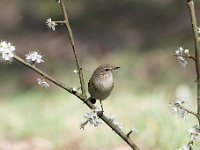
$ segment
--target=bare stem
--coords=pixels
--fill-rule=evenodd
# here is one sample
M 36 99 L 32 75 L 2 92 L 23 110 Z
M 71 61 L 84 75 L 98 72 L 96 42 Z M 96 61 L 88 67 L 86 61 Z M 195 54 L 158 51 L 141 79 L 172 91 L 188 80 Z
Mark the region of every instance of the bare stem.
M 62 21 L 54 21 L 55 23 L 60 24 L 64 24 L 66 22 Z
M 195 61 L 196 61 L 195 56 L 191 55 L 181 55 L 173 54 L 173 56 L 177 56 L 175 57 L 180 56 L 181 56 L 185 58 L 191 59 Z
M 199 59 L 200 61 L 199 54 L 200 50 L 199 39 L 197 28 L 198 28 L 197 24 L 196 15 L 195 11 L 194 4 L 193 0 L 187 0 L 187 2 L 190 14 L 191 21 L 193 32 L 194 37 L 195 53 L 195 61 L 196 75 L 197 91 L 197 118 L 199 122 L 199 126 L 200 124 L 200 68 Z
M 130 138 L 130 136 L 133 131 L 131 130 L 127 133 L 127 137 Z
M 75 44 L 73 36 L 72 29 L 71 29 L 69 21 L 67 12 L 65 6 L 64 1 L 62 0 L 60 0 L 60 4 L 62 9 L 64 20 L 65 21 L 63 21 L 67 29 L 70 40 L 70 41 L 72 48 L 75 59 L 78 72 L 79 76 L 80 83 L 83 97 L 87 97 L 86 94 L 85 84 L 83 74 L 82 68 L 81 68 L 77 53 L 75 46 Z
M 196 117 L 197 117 L 197 113 L 194 112 L 184 107 L 183 106 L 176 103 L 172 103 L 172 104 L 181 109 L 186 111 L 186 112 L 191 114 L 195 116 Z

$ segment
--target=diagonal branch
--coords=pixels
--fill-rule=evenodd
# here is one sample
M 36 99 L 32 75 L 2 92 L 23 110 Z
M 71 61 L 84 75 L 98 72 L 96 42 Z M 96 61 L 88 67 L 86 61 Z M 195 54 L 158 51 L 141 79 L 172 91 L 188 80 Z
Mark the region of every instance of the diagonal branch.
M 82 101 L 83 97 L 82 95 L 78 93 L 73 91 L 73 88 L 70 87 L 62 83 L 51 77 L 36 67 L 35 66 L 28 63 L 24 60 L 18 56 L 16 55 L 14 55 L 14 59 L 20 63 L 26 66 L 36 72 L 42 76 L 46 79 L 52 82 L 58 86 L 64 89 L 70 93 L 76 96 L 80 99 L 81 99 Z
M 90 109 L 94 109 L 96 108 L 91 102 L 87 100 L 87 98 L 83 96 L 83 95 L 73 91 L 73 88 L 69 87 L 70 86 L 65 85 L 62 83 L 51 77 L 33 65 L 32 65 L 28 63 L 18 56 L 16 55 L 14 55 L 14 59 L 20 63 L 31 69 L 42 76 L 46 79 L 50 81 L 58 86 L 63 89 L 76 96 L 77 97 L 87 105 Z M 98 114 L 99 118 L 100 118 L 114 131 L 134 150 L 139 150 L 139 149 L 133 142 L 124 132 L 119 129 L 111 122 L 109 118 L 102 114 Z
M 133 141 L 121 130 L 117 127 L 116 126 L 111 120 L 102 113 L 98 113 L 100 114 L 97 114 L 99 118 L 101 118 L 109 127 L 123 139 L 133 150 L 140 150 L 134 142 L 133 144 Z M 85 101 L 85 103 L 89 108 L 94 109 L 95 109 L 95 106 L 89 101 Z
M 87 97 L 86 94 L 85 84 L 83 74 L 82 68 L 81 68 L 77 53 L 75 46 L 75 44 L 73 36 L 72 29 L 71 29 L 67 13 L 64 2 L 63 0 L 60 0 L 60 4 L 62 9 L 64 19 L 64 23 L 67 29 L 69 35 L 70 41 L 73 51 L 74 56 L 75 58 L 76 64 L 78 71 L 80 83 L 83 97 Z

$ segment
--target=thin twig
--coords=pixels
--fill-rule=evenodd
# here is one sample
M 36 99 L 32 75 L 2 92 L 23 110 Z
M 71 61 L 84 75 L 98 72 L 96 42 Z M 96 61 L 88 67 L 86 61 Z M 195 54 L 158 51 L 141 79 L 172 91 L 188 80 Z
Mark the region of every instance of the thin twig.
M 127 133 L 127 137 L 130 138 L 130 136 L 133 131 L 131 130 Z
M 69 21 L 67 12 L 65 6 L 64 1 L 62 0 L 60 0 L 60 4 L 62 9 L 64 19 L 64 23 L 67 29 L 69 35 L 70 41 L 73 51 L 74 56 L 75 58 L 76 64 L 78 71 L 80 83 L 83 97 L 87 97 L 86 94 L 85 84 L 83 74 L 82 68 L 81 68 L 77 53 L 75 46 L 75 44 L 73 36 L 72 29 L 71 29 Z
M 64 24 L 66 22 L 62 21 L 54 21 L 55 23 L 60 24 Z
M 195 53 L 195 61 L 196 59 L 195 64 L 196 72 L 197 94 L 197 118 L 200 126 L 200 68 L 199 59 L 200 61 L 199 54 L 200 50 L 199 39 L 197 28 L 198 28 L 197 24 L 196 15 L 195 11 L 194 4 L 193 0 L 187 0 L 187 2 L 190 14 L 191 21 L 193 32 L 194 37 Z
M 184 110 L 189 113 L 195 116 L 196 117 L 197 117 L 197 113 L 194 112 L 186 108 L 179 104 L 175 103 L 170 103 L 183 110 Z
M 191 55 L 181 55 L 173 54 L 173 56 L 177 56 L 175 57 L 180 56 L 186 58 L 192 59 L 192 60 L 196 61 L 195 56 Z

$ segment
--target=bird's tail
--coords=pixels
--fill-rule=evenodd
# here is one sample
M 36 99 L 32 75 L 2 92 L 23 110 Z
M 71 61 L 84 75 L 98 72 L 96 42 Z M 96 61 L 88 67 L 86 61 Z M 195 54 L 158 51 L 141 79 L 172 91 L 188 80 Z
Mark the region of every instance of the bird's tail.
M 91 97 L 90 96 L 88 100 L 93 104 L 95 104 L 96 103 L 96 99 L 95 99 Z

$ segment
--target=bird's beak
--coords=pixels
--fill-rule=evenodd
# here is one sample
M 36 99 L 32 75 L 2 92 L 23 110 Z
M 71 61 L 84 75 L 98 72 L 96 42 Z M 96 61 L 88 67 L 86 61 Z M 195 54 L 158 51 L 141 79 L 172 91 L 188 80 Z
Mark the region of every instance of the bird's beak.
M 112 70 L 116 70 L 120 68 L 121 67 L 116 66 L 118 67 L 113 66 L 112 69 Z

